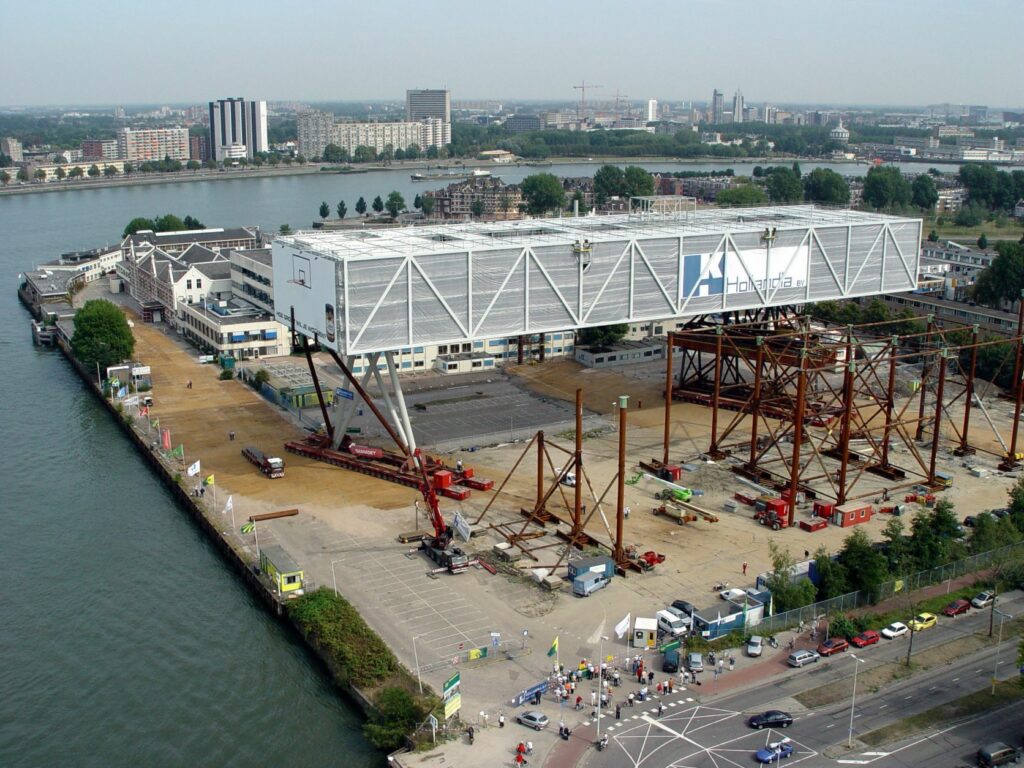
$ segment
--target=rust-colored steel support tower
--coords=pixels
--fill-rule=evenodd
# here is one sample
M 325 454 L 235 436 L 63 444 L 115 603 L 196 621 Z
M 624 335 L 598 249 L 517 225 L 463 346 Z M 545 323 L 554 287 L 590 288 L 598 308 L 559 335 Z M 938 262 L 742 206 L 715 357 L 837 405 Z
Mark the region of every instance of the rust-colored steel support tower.
M 665 393 L 663 445 L 662 465 L 667 465 L 669 461 L 670 431 L 671 423 L 671 410 L 673 399 L 673 362 L 674 334 L 670 331 L 667 336 Z
M 931 356 L 925 351 L 922 372 L 917 424 L 915 435 L 915 440 L 919 441 L 923 441 L 925 422 L 925 405 L 927 390 L 927 384 L 931 371 Z M 935 324 L 934 319 L 934 315 L 930 314 L 927 320 L 927 328 L 924 339 L 924 344 L 926 348 L 930 347 Z
M 628 400 L 627 396 L 621 396 L 619 402 L 619 426 L 618 459 L 616 515 L 616 523 L 613 553 L 613 559 L 617 565 L 622 566 L 625 562 L 623 539 L 625 496 L 626 443 Z
M 806 347 L 802 351 L 798 382 L 796 411 L 794 415 L 793 430 L 793 447 L 790 486 L 789 490 L 790 494 L 788 505 L 788 523 L 791 528 L 795 523 L 795 514 L 797 499 L 797 494 L 800 487 L 801 469 L 800 461 L 803 426 L 805 413 L 808 357 Z

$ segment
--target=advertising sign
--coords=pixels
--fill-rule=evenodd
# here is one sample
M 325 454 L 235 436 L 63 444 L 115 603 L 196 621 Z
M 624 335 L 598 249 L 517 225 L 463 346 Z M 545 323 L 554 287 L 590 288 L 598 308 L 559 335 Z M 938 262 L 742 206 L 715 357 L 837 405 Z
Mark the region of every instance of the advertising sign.
M 320 344 L 338 350 L 337 281 L 336 262 L 311 251 L 302 251 L 287 243 L 275 242 L 273 246 L 273 262 L 276 318 L 290 329 L 293 310 L 295 321 L 295 330 L 311 338 L 315 337 Z
M 461 708 L 461 694 L 457 693 L 445 700 L 444 711 L 444 716 L 446 720 L 455 715 Z
M 443 698 L 447 698 L 452 691 L 461 683 L 461 674 L 457 672 L 444 682 L 442 694 Z
M 732 249 L 711 254 L 691 254 L 683 256 L 683 281 L 681 286 L 682 298 L 733 294 L 757 291 L 768 294 L 778 289 L 805 287 L 810 247 L 804 245 L 796 247 L 781 246 L 769 248 L 742 249 L 738 252 Z

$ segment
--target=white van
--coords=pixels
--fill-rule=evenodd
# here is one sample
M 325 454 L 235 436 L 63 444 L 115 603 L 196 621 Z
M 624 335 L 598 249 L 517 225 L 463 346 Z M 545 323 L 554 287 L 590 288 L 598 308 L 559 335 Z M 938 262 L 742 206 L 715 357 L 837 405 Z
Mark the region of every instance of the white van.
M 688 630 L 688 622 L 676 613 L 666 610 L 662 610 L 657 612 L 656 616 L 658 629 L 673 637 L 677 637 L 686 634 Z

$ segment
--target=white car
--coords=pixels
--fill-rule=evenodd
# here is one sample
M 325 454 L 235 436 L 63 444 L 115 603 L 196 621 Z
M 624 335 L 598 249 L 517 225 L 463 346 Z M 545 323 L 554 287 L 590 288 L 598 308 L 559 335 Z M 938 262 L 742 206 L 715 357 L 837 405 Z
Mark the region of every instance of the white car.
M 995 601 L 995 593 L 991 591 L 984 591 L 971 600 L 971 604 L 973 607 L 978 609 L 990 606 Z
M 894 622 L 881 630 L 881 635 L 888 639 L 892 639 L 906 635 L 909 631 L 909 628 L 904 623 L 898 622 Z
M 763 637 L 754 635 L 750 639 L 746 647 L 746 652 L 749 657 L 758 657 L 762 655 L 764 642 Z
M 718 593 L 723 600 L 741 600 L 747 595 L 743 589 L 733 588 L 728 588 Z

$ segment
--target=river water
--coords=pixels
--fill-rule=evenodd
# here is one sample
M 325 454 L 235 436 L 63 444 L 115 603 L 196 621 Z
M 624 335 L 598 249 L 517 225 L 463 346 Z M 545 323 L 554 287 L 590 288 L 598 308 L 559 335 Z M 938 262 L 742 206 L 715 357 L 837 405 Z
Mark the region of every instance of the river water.
M 0 197 L 0 362 L 7 382 L 0 412 L 0 561 L 5 579 L 0 611 L 0 766 L 344 765 L 353 768 L 380 763 L 380 757 L 362 740 L 359 718 L 288 629 L 269 615 L 150 473 L 57 352 L 32 348 L 27 315 L 16 303 L 17 274 L 65 251 L 115 242 L 130 218 L 170 213 L 195 215 L 209 226 L 258 225 L 274 231 L 283 223 L 307 228 L 322 202 L 345 200 L 351 213 L 357 200 L 400 190 L 410 204 L 415 194 L 440 186 L 441 182 L 413 183 L 405 170 L 342 175 L 307 175 L 86 190 Z M 598 165 L 581 164 L 545 167 L 507 167 L 494 171 L 509 183 L 540 171 L 573 176 L 593 175 Z M 651 170 L 725 169 L 749 174 L 754 164 L 660 162 L 643 164 Z M 829 166 L 846 175 L 863 174 L 864 165 Z

